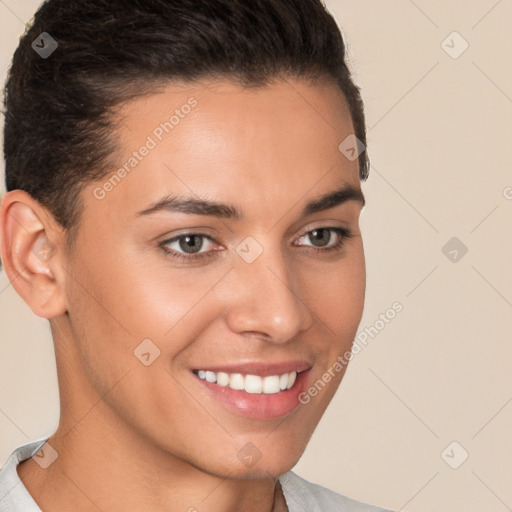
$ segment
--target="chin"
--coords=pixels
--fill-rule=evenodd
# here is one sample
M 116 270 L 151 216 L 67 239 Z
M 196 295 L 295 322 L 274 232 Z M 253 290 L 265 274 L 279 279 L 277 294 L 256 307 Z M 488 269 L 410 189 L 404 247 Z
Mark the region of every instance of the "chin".
M 238 450 L 236 456 L 225 454 L 225 456 L 219 455 L 220 460 L 215 461 L 209 460 L 197 465 L 198 468 L 205 472 L 220 478 L 226 478 L 240 480 L 254 480 L 276 478 L 286 473 L 294 467 L 304 452 L 305 446 L 297 447 L 281 447 L 281 449 L 272 449 L 272 443 L 268 443 L 261 451 L 257 451 L 252 443 L 247 442 L 242 449 Z
M 283 461 L 271 461 L 264 463 L 261 461 L 257 463 L 254 467 L 246 467 L 240 464 L 225 468 L 217 472 L 210 472 L 218 477 L 239 480 L 260 480 L 272 478 L 277 478 L 284 474 L 293 468 L 298 461 L 298 458 L 288 462 L 287 464 L 283 464 Z

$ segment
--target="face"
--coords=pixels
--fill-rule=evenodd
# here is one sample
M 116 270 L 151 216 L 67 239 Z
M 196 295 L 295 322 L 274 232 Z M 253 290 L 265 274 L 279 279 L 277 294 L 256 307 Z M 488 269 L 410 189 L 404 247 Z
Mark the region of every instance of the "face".
M 340 382 L 346 366 L 335 365 L 351 347 L 362 313 L 365 283 L 364 252 L 358 223 L 362 202 L 357 160 L 349 159 L 337 148 L 353 131 L 347 105 L 337 87 L 287 79 L 253 90 L 222 81 L 195 85 L 170 85 L 160 92 L 125 103 L 120 110 L 118 167 L 103 179 L 90 185 L 82 192 L 85 207 L 75 245 L 66 262 L 66 304 L 73 354 L 59 370 L 60 385 L 75 390 L 71 402 L 87 392 L 103 396 L 119 435 L 164 454 L 167 460 L 223 477 L 254 478 L 283 474 L 296 463 Z M 57 342 L 57 355 L 65 350 Z

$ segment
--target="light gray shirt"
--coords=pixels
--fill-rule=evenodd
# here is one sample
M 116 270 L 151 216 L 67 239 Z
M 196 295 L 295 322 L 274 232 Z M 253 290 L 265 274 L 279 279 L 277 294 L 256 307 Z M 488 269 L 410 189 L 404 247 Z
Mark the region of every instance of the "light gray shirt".
M 351 499 L 318 485 L 309 482 L 290 471 L 279 478 L 287 504 L 289 512 L 391 512 L 391 511 L 376 507 Z M 18 476 L 16 468 L 18 464 L 36 454 L 48 439 L 44 439 L 28 443 L 17 448 L 10 456 L 4 466 L 0 471 L 0 512 L 42 512 Z

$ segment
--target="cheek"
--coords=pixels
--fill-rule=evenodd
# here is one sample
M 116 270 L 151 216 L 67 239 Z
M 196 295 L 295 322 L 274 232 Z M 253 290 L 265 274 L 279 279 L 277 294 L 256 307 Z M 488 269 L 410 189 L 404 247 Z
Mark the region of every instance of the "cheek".
M 308 302 L 325 325 L 329 327 L 331 332 L 339 335 L 341 339 L 351 342 L 361 319 L 364 305 L 366 278 L 364 255 L 361 244 L 357 244 L 351 253 L 330 268 L 324 267 L 317 272 L 309 272 L 307 283 L 307 293 L 310 298 Z
M 80 299 L 90 302 L 95 326 L 111 337 L 115 332 L 122 336 L 141 341 L 146 338 L 162 338 L 169 334 L 174 327 L 193 310 L 223 274 L 223 270 L 203 270 L 171 267 L 163 260 L 158 260 L 151 254 L 137 254 L 129 248 L 125 250 L 112 244 L 108 246 L 105 239 L 102 253 L 90 252 L 88 259 L 76 262 L 74 273 L 77 277 L 72 284 L 77 288 L 78 295 L 88 295 Z M 204 310 L 204 302 L 199 309 Z
M 156 364 L 169 364 L 190 346 L 200 335 L 202 330 L 219 316 L 219 301 L 215 299 L 215 285 L 229 269 L 217 267 L 210 270 L 170 270 L 169 266 L 149 264 L 142 259 L 125 254 L 114 254 L 114 246 L 102 257 L 92 252 L 86 260 L 76 261 L 69 270 L 68 292 L 69 302 L 68 311 L 78 353 L 97 389 L 106 390 L 131 367 L 143 367 L 135 352 L 144 340 L 151 340 L 159 354 Z

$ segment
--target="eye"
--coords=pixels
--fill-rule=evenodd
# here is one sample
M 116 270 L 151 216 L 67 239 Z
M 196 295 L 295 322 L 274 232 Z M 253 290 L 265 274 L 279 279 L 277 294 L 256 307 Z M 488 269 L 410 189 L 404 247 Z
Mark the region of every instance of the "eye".
M 303 235 L 299 240 L 308 239 L 313 242 L 312 246 L 305 245 L 310 248 L 310 250 L 323 252 L 338 251 L 342 249 L 346 239 L 352 236 L 351 232 L 347 229 L 338 227 L 322 227 L 310 231 Z
M 164 241 L 158 245 L 168 254 L 179 259 L 188 259 L 206 256 L 211 256 L 215 250 L 207 247 L 206 251 L 201 251 L 204 247 L 214 243 L 210 237 L 206 235 L 198 233 L 185 233 Z M 204 244 L 204 240 L 208 240 L 208 243 Z
M 213 248 L 216 244 L 212 238 L 204 234 L 203 233 L 184 233 L 163 241 L 159 243 L 160 248 L 168 255 L 172 258 L 191 261 L 214 256 L 216 252 L 223 250 L 218 248 Z M 300 237 L 298 240 L 308 239 L 314 243 L 311 245 L 301 243 L 293 245 L 300 246 L 305 246 L 307 250 L 322 253 L 328 253 L 342 250 L 346 239 L 352 236 L 351 232 L 347 229 L 338 227 L 322 227 L 309 231 Z

